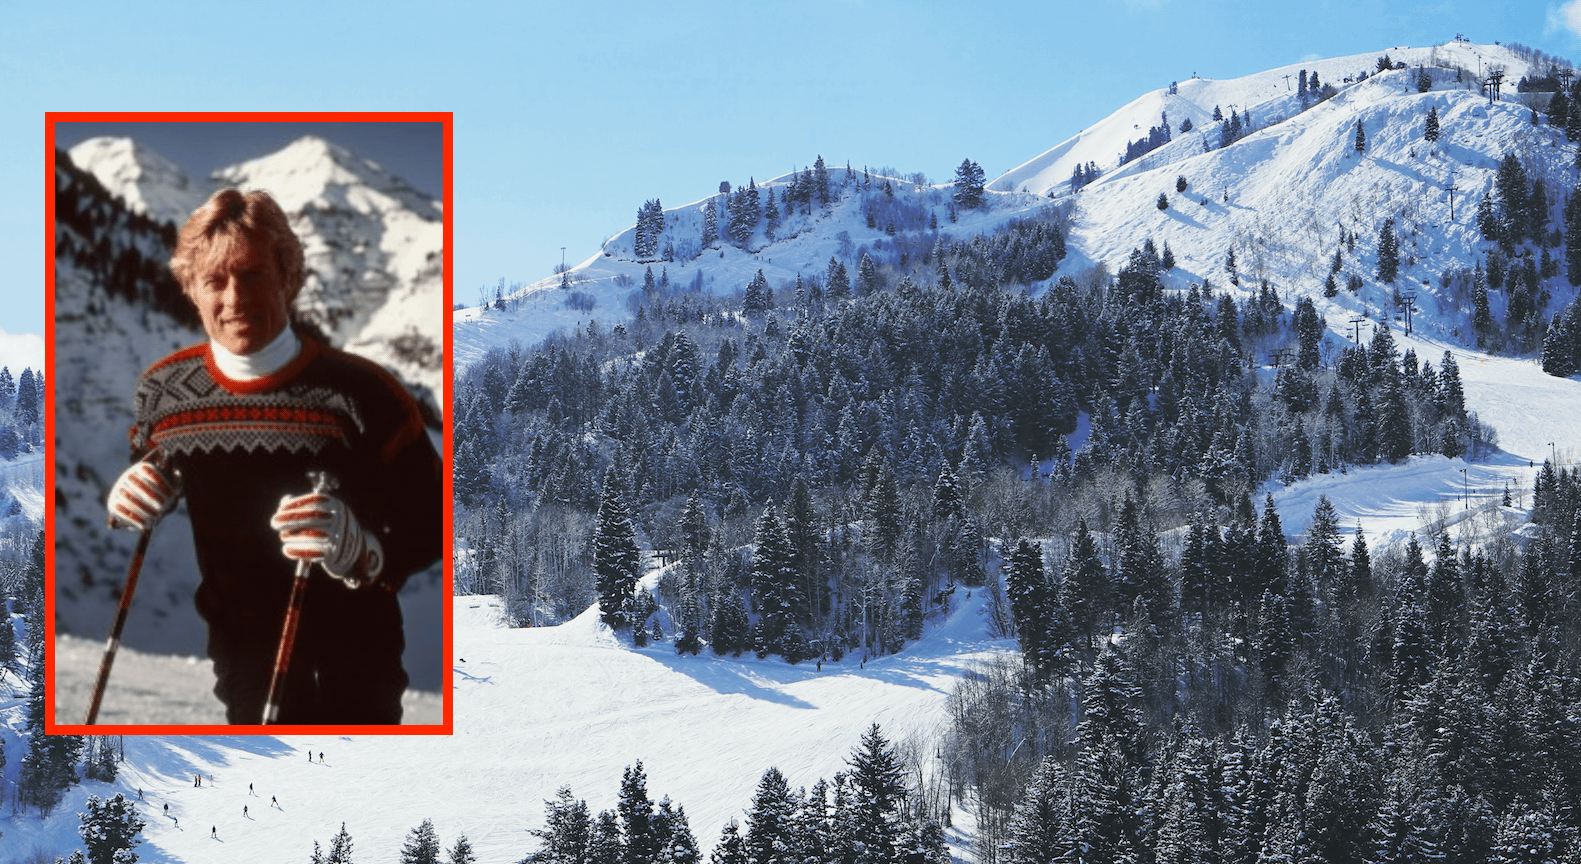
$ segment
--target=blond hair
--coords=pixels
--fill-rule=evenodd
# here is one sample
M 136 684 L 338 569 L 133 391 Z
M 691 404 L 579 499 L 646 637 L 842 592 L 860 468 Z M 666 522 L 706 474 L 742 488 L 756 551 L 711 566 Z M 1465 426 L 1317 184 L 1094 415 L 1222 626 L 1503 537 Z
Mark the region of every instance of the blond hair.
M 189 295 L 200 277 L 228 253 L 239 237 L 260 247 L 273 259 L 289 300 L 295 298 L 305 281 L 304 255 L 301 241 L 292 230 L 285 214 L 276 201 L 265 191 L 242 192 L 231 187 L 217 192 L 203 205 L 196 210 L 180 230 L 170 264 L 173 274 Z

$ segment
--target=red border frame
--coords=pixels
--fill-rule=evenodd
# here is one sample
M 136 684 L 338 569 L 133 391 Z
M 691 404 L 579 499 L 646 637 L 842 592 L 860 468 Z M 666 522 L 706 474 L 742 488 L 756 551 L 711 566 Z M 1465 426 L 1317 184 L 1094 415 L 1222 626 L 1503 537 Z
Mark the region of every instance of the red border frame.
M 443 125 L 443 296 L 444 312 L 442 405 L 451 406 L 453 382 L 453 335 L 447 320 L 453 305 L 454 241 L 453 112 L 45 112 L 46 173 L 45 177 L 46 349 L 45 427 L 48 432 L 45 455 L 46 546 L 45 677 L 47 683 L 45 731 L 50 734 L 147 734 L 170 735 L 215 734 L 306 734 L 449 735 L 454 733 L 453 688 L 444 683 L 441 724 L 388 726 L 384 725 L 319 726 L 315 725 L 92 725 L 55 723 L 55 650 L 54 598 L 55 594 L 54 434 L 55 424 L 55 211 L 54 188 L 56 123 L 77 122 L 434 122 Z M 443 533 L 442 649 L 447 663 L 453 663 L 453 575 L 453 527 Z M 453 526 L 452 472 L 446 470 L 444 478 L 444 517 L 448 526 Z M 448 467 L 452 450 L 453 409 L 446 409 L 442 455 Z

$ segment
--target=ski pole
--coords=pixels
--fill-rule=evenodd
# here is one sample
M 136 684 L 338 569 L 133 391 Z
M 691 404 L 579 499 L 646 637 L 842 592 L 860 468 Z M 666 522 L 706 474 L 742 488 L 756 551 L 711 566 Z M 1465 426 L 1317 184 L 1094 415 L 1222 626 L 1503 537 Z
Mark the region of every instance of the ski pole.
M 276 655 L 262 721 L 266 726 L 277 723 L 285 683 L 305 595 L 311 563 L 309 559 L 300 559 L 297 564 L 281 636 Z M 326 472 L 316 471 L 308 473 L 315 493 L 326 493 L 334 488 L 335 484 Z
M 132 601 L 141 569 L 152 534 L 152 526 L 141 530 L 130 564 L 128 576 L 121 595 L 116 616 L 113 622 L 85 718 L 84 725 L 91 725 L 95 723 Z
M 119 601 L 117 613 L 113 622 L 83 725 L 94 725 L 98 713 L 128 615 L 152 533 L 153 523 L 141 530 L 129 567 L 128 576 Z M 162 451 L 155 449 L 149 457 L 154 466 L 162 470 L 169 465 Z M 115 517 L 112 513 L 109 524 L 115 527 Z

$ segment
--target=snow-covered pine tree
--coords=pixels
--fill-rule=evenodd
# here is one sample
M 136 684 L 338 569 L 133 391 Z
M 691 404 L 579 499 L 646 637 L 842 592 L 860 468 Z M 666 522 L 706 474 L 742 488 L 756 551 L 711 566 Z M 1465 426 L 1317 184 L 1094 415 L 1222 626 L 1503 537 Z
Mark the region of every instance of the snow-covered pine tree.
M 751 864 L 795 864 L 802 859 L 798 853 L 799 839 L 792 831 L 800 802 L 777 767 L 769 767 L 762 776 L 747 816 L 747 833 L 745 839 L 745 851 Z
M 30 688 L 27 702 L 26 729 L 28 733 L 28 750 L 22 761 L 17 790 L 23 803 L 37 807 L 41 815 L 47 817 L 61 801 L 67 788 L 77 781 L 76 763 L 84 745 L 83 736 L 46 734 L 45 723 L 47 702 L 44 672 L 46 663 L 41 662 L 42 651 L 29 650 L 33 660 L 29 669 Z M 42 602 L 35 605 L 29 604 L 33 611 L 28 620 L 32 622 L 41 619 Z M 35 545 L 35 553 L 42 555 L 42 531 Z M 29 626 L 29 643 L 34 641 L 33 633 L 45 628 Z
M 985 178 L 983 170 L 979 165 L 968 158 L 957 167 L 955 175 L 955 186 L 951 200 L 958 206 L 965 209 L 975 209 L 983 203 Z
M 760 268 L 745 290 L 742 309 L 743 314 L 750 316 L 760 316 L 766 313 L 770 307 L 771 300 L 770 288 L 763 272 Z
M 1425 122 L 1423 137 L 1427 142 L 1436 142 L 1440 136 L 1440 122 L 1436 106 L 1430 109 L 1429 114 Z
M 1355 128 L 1355 143 L 1354 145 L 1356 152 L 1361 153 L 1365 152 L 1366 146 L 1366 136 L 1363 121 L 1358 118 Z
M 446 864 L 477 864 L 477 860 L 472 850 L 470 843 L 465 835 L 459 835 L 450 850 Z
M 831 298 L 840 298 L 849 294 L 850 284 L 847 269 L 843 262 L 831 256 L 826 273 L 826 294 Z
M 545 826 L 529 832 L 541 842 L 540 849 L 528 855 L 521 864 L 568 864 L 588 861 L 592 838 L 592 822 L 586 801 L 575 799 L 569 786 L 562 786 L 558 791 L 556 799 L 545 802 Z
M 1400 264 L 1399 249 L 1399 242 L 1394 230 L 1394 220 L 1392 216 L 1386 218 L 1379 234 L 1378 251 L 1377 276 L 1380 282 L 1392 283 L 1396 280 Z
M 400 864 L 439 864 L 441 847 L 431 819 L 425 818 L 420 825 L 410 831 L 401 851 Z
M 670 801 L 668 797 L 660 802 L 656 820 L 663 828 L 660 847 L 655 860 L 657 864 L 701 864 L 701 855 L 683 807 L 675 804 L 673 809 Z
M 800 580 L 795 568 L 795 553 L 781 520 L 773 508 L 768 508 L 757 522 L 755 541 L 757 546 L 752 563 L 752 584 L 764 648 L 771 653 L 780 653 L 792 662 L 801 659 L 794 650 L 786 650 L 792 642 L 789 632 L 798 626 L 795 622 L 805 615 L 805 601 L 802 596 Z
M 1047 755 L 1035 770 L 1016 804 L 1009 828 L 1009 837 L 1000 860 L 1006 864 L 1041 864 L 1065 859 L 1069 844 L 1068 824 L 1070 819 L 1064 767 L 1056 758 Z
M 1094 644 L 1099 637 L 1108 635 L 1102 628 L 1110 608 L 1111 582 L 1085 519 L 1081 519 L 1072 541 L 1063 576 L 1060 583 L 1061 601 L 1071 617 L 1073 631 L 1087 636 L 1089 645 Z
M 740 835 L 738 822 L 732 820 L 724 826 L 721 832 L 721 837 L 714 849 L 710 858 L 711 864 L 750 864 L 746 849 L 744 838 Z
M 352 840 L 343 821 L 339 833 L 332 839 L 329 853 L 324 859 L 324 864 L 352 864 L 352 851 L 353 847 Z
M 142 841 L 139 835 L 147 823 L 137 815 L 135 805 L 122 794 L 118 793 L 107 801 L 95 795 L 88 795 L 85 812 L 79 814 L 81 822 L 79 832 L 87 848 L 87 860 L 93 864 L 118 864 L 123 861 L 135 862 L 138 856 L 130 850 Z
M 711 249 L 718 239 L 718 214 L 715 199 L 710 198 L 703 207 L 703 225 L 700 238 L 700 250 Z
M 876 722 L 862 737 L 860 746 L 846 761 L 851 769 L 848 776 L 853 788 L 847 821 L 854 844 L 861 844 L 857 862 L 892 862 L 908 795 L 905 779 L 905 769 Z
M 623 774 L 617 809 L 620 822 L 623 852 L 620 864 L 653 864 L 662 843 L 655 829 L 653 804 L 646 791 L 646 779 L 641 760 L 626 769 Z
M 1052 597 L 1043 563 L 1043 552 L 1041 544 L 1021 538 L 1006 562 L 1006 593 L 1009 598 L 1023 657 L 1029 666 L 1038 669 L 1048 635 L 1045 630 L 1049 617 L 1048 612 Z
M 594 570 L 598 583 L 602 621 L 615 630 L 628 625 L 625 613 L 627 600 L 631 597 L 639 576 L 640 553 L 627 506 L 619 489 L 619 479 L 611 468 L 605 474 L 594 536 Z

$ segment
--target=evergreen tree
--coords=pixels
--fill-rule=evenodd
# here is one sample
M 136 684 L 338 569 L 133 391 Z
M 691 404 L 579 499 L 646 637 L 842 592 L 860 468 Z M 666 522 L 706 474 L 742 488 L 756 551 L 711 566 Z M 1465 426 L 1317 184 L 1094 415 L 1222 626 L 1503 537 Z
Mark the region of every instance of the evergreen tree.
M 431 819 L 424 819 L 420 825 L 410 831 L 402 850 L 400 860 L 401 864 L 439 864 L 441 847 Z
M 952 199 L 957 206 L 967 209 L 975 209 L 983 203 L 985 175 L 982 168 L 970 159 L 965 159 L 956 170 L 955 183 Z
M 779 769 L 771 767 L 762 776 L 747 817 L 748 830 L 745 839 L 745 851 L 751 864 L 793 864 L 799 860 L 797 852 L 798 839 L 792 832 L 799 803 Z
M 19 425 L 25 429 L 39 422 L 39 401 L 43 398 L 41 376 L 37 376 L 30 368 L 25 368 L 20 377 L 17 391 L 15 412 Z
M 1474 271 L 1473 292 L 1473 301 L 1474 309 L 1472 323 L 1477 335 L 1477 345 L 1482 348 L 1485 341 L 1495 334 L 1497 326 L 1490 309 L 1486 283 L 1480 263 Z
M 93 864 L 131 864 L 137 860 L 137 855 L 130 850 L 142 841 L 138 836 L 146 824 L 137 814 L 135 805 L 118 792 L 112 799 L 105 801 L 94 795 L 89 795 L 86 804 L 86 811 L 79 814 L 81 821 L 79 832 L 87 848 L 87 860 Z
M 1040 544 L 1021 539 L 1006 564 L 1006 593 L 1009 599 L 1023 656 L 1029 665 L 1039 668 L 1049 636 L 1045 629 L 1049 621 L 1050 592 L 1043 564 L 1043 552 Z
M 710 198 L 704 206 L 703 226 L 700 241 L 700 249 L 709 249 L 718 241 L 718 217 L 716 204 L 714 199 Z
M 796 644 L 790 633 L 797 627 L 795 622 L 805 616 L 805 600 L 802 595 L 800 578 L 795 568 L 796 553 L 777 514 L 771 508 L 762 515 L 757 523 L 755 541 L 757 546 L 752 563 L 752 582 L 756 607 L 760 615 L 759 628 L 763 641 L 759 648 L 760 653 L 779 653 L 793 662 L 803 658 L 789 646 Z
M 653 805 L 646 792 L 645 775 L 640 760 L 623 772 L 619 801 L 617 806 L 623 842 L 621 864 L 653 864 L 661 844 L 661 839 L 655 831 Z
M 46 734 L 45 723 L 47 700 L 41 651 L 29 651 L 34 659 L 29 668 L 30 690 L 27 705 L 26 728 L 29 734 L 28 750 L 23 758 L 17 788 L 24 803 L 35 805 L 46 818 L 61 801 L 66 789 L 77 781 L 76 764 L 84 746 L 83 736 Z M 37 621 L 43 607 L 41 600 L 28 620 Z M 45 628 L 29 626 L 29 643 L 33 642 L 33 631 Z M 42 532 L 34 551 L 41 551 Z
M 1381 282 L 1392 283 L 1396 280 L 1400 263 L 1398 239 L 1395 234 L 1393 216 L 1387 218 L 1380 230 L 1378 251 L 1377 277 Z
M 740 836 L 738 824 L 733 820 L 724 826 L 721 833 L 721 837 L 714 849 L 710 858 L 711 864 L 750 864 L 750 860 L 747 854 L 744 838 Z
M 876 723 L 862 737 L 860 745 L 847 761 L 851 769 L 849 776 L 854 792 L 850 825 L 854 842 L 860 844 L 861 851 L 856 864 L 876 864 L 893 861 L 895 848 L 900 838 L 900 824 L 906 801 L 905 770 Z
M 447 864 L 476 864 L 477 860 L 465 835 L 460 835 L 450 850 Z
M 1008 864 L 1040 864 L 1061 860 L 1067 851 L 1066 828 L 1069 817 L 1064 786 L 1064 770 L 1059 761 L 1052 757 L 1045 757 L 1034 772 L 1017 802 L 1011 821 L 1003 860 Z
M 1393 464 L 1402 461 L 1413 452 L 1414 440 L 1409 413 L 1402 390 L 1392 379 L 1386 379 L 1379 406 L 1380 412 L 1378 431 L 1379 457 Z
M 746 316 L 760 316 L 766 313 L 772 306 L 772 295 L 766 278 L 760 268 L 745 290 L 742 311 Z
M 1111 582 L 1104 566 L 1098 555 L 1097 544 L 1083 518 L 1072 541 L 1063 577 L 1060 584 L 1061 605 L 1068 610 L 1074 631 L 1087 635 L 1090 645 L 1100 634 L 1100 626 L 1110 608 Z
M 826 294 L 833 299 L 846 296 L 849 292 L 850 285 L 847 270 L 844 264 L 831 256 L 827 269 L 825 281 L 826 285 Z
M 721 656 L 728 653 L 735 657 L 750 646 L 749 617 L 740 592 L 728 587 L 710 603 L 713 617 L 710 629 L 710 640 L 714 653 Z
M 1545 373 L 1560 377 L 1568 377 L 1575 373 L 1575 336 L 1568 330 L 1563 314 L 1556 314 L 1545 334 L 1542 351 L 1542 368 Z
M 343 822 L 339 832 L 332 840 L 329 853 L 324 859 L 325 864 L 352 864 L 352 851 L 353 847 L 352 840 Z
M 661 840 L 661 847 L 655 860 L 661 864 L 701 864 L 701 854 L 697 847 L 696 840 L 690 828 L 684 809 L 678 805 L 671 809 L 671 803 L 667 797 L 659 805 L 658 821 L 666 827 Z
M 602 621 L 615 630 L 630 624 L 624 609 L 638 582 L 640 553 L 627 507 L 619 490 L 619 482 L 612 468 L 605 473 L 594 538 L 594 569 L 598 583 Z
M 1156 202 L 1157 208 L 1161 211 L 1167 210 L 1169 207 L 1169 203 L 1166 193 L 1161 192 Z
M 1359 153 L 1364 153 L 1366 148 L 1366 138 L 1364 126 L 1362 120 L 1358 119 L 1356 123 L 1355 132 L 1355 150 Z
M 1426 121 L 1423 136 L 1426 141 L 1431 142 L 1436 142 L 1440 136 L 1440 123 L 1438 114 L 1435 105 L 1430 111 Z
M 530 833 L 541 841 L 541 848 L 524 859 L 520 864 L 588 864 L 592 839 L 592 823 L 586 802 L 574 798 L 570 787 L 564 786 L 559 789 L 555 800 L 545 802 L 545 828 L 533 829 Z

